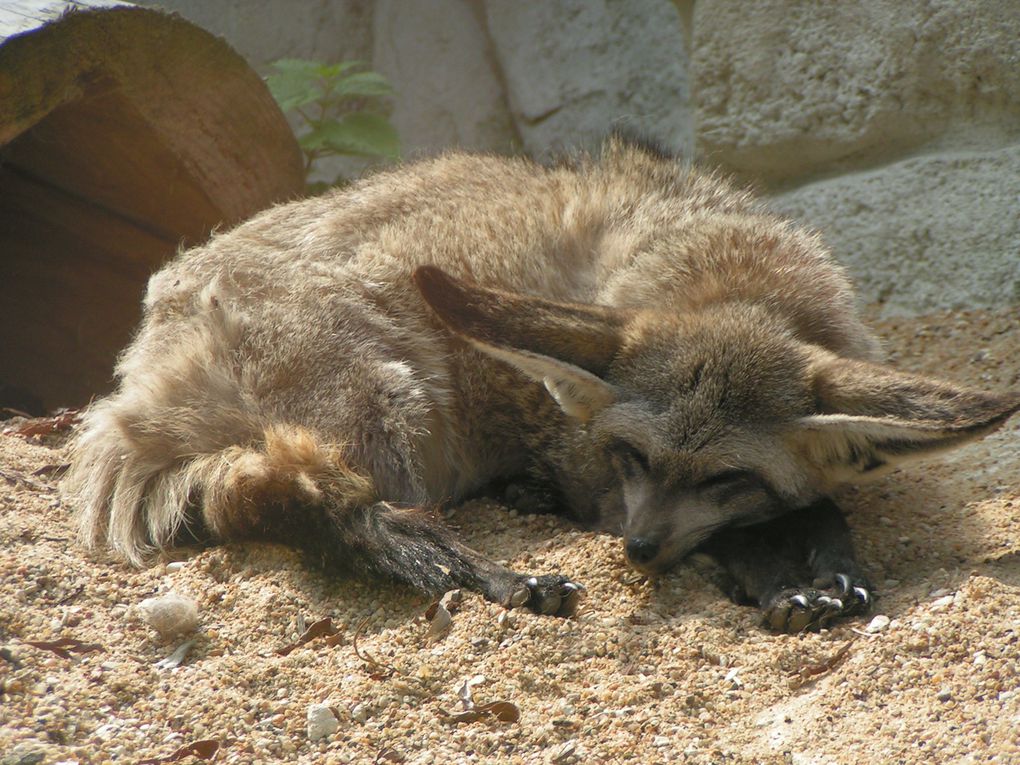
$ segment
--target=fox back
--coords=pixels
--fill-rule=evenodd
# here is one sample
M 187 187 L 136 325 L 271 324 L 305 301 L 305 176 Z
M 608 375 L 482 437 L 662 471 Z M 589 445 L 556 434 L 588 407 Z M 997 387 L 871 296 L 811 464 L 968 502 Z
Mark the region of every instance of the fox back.
M 645 146 L 611 138 L 599 155 L 545 168 L 528 160 L 453 154 L 376 175 L 346 190 L 276 207 L 180 256 L 150 279 L 141 328 L 117 364 L 118 390 L 90 408 L 76 440 L 68 488 L 81 502 L 81 530 L 88 544 L 106 543 L 135 564 L 189 530 L 221 539 L 259 537 L 298 544 L 319 558 L 430 590 L 471 585 L 493 599 L 554 611 L 568 606 L 574 592 L 561 577 L 537 587 L 464 549 L 427 511 L 499 480 L 521 478 L 581 522 L 624 534 L 631 562 L 648 571 L 669 567 L 719 528 L 759 522 L 811 503 L 838 484 L 987 433 L 1020 407 L 1020 397 L 981 394 L 901 374 L 879 364 L 879 345 L 857 317 L 849 281 L 817 236 L 768 212 L 742 190 Z

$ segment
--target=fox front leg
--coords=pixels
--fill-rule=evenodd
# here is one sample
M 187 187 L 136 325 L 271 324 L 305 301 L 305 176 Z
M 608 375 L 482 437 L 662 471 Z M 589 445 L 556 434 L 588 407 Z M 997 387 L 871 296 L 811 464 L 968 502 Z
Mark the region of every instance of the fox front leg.
M 831 500 L 826 499 L 757 526 L 722 530 L 702 548 L 725 568 L 731 584 L 730 596 L 738 602 L 755 604 L 761 609 L 765 626 L 775 631 L 792 633 L 821 628 L 836 619 L 866 612 L 873 602 L 872 588 L 857 562 L 847 525 L 838 507 Z
M 368 506 L 328 512 L 322 517 L 326 527 L 316 530 L 303 546 L 329 566 L 341 569 L 364 578 L 383 578 L 405 584 L 428 594 L 435 595 L 460 587 L 478 592 L 489 600 L 511 608 L 524 607 L 537 613 L 566 617 L 573 615 L 585 594 L 584 588 L 567 577 L 559 575 L 534 576 L 515 572 L 492 561 L 461 543 L 451 530 L 430 514 L 419 509 L 398 507 L 386 502 L 378 502 Z

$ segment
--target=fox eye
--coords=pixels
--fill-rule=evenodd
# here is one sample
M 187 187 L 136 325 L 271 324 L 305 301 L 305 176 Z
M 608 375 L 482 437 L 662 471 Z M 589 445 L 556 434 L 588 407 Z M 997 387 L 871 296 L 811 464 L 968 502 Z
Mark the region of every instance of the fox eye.
M 632 477 L 639 472 L 649 472 L 649 462 L 646 454 L 629 442 L 618 438 L 613 440 L 608 444 L 607 450 L 613 463 L 624 476 Z
M 735 483 L 749 480 L 753 476 L 747 470 L 732 469 L 718 473 L 707 478 L 697 484 L 697 489 L 711 489 L 717 487 L 727 486 Z

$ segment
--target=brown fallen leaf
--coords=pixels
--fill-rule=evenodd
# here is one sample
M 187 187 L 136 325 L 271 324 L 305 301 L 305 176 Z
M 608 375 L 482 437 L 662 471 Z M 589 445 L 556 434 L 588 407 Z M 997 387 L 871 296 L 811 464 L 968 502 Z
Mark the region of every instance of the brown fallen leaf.
M 220 747 L 220 741 L 210 739 L 196 741 L 181 747 L 170 755 L 159 758 L 150 758 L 137 762 L 136 765 L 163 765 L 180 761 L 188 757 L 194 756 L 200 759 L 209 759 L 213 757 Z
M 56 463 L 45 465 L 32 472 L 32 476 L 43 477 L 58 477 L 64 474 L 70 467 L 70 463 Z
M 431 604 L 424 614 L 425 619 L 429 621 L 429 629 L 425 640 L 431 644 L 443 638 L 450 630 L 452 626 L 452 614 L 459 609 L 463 601 L 463 592 L 459 589 L 455 589 L 445 593 L 441 598 Z
M 821 675 L 830 671 L 840 664 L 848 654 L 851 647 L 857 640 L 856 636 L 851 638 L 832 655 L 819 662 L 802 666 L 790 675 L 791 686 L 795 688 L 815 680 Z
M 83 654 L 93 652 L 101 652 L 106 650 L 100 644 L 88 644 L 73 638 L 65 638 L 54 641 L 24 641 L 25 644 L 42 650 L 47 650 L 52 652 L 63 658 L 70 659 L 73 652 Z
M 485 718 L 493 718 L 501 722 L 517 722 L 520 718 L 520 710 L 516 705 L 505 701 L 495 701 L 483 705 L 479 705 L 459 713 L 451 714 L 441 709 L 439 711 L 441 720 L 448 724 L 470 723 Z
M 476 675 L 463 683 L 458 690 L 458 695 L 465 710 L 459 713 L 451 714 L 440 709 L 440 715 L 444 722 L 451 724 L 472 722 L 485 718 L 493 718 L 502 722 L 515 722 L 519 720 L 520 712 L 517 706 L 509 702 L 497 701 L 482 705 L 476 705 L 473 698 L 473 687 L 485 682 L 484 676 Z
M 32 418 L 18 426 L 12 426 L 4 429 L 2 433 L 26 437 L 51 434 L 67 430 L 80 421 L 80 409 L 63 409 L 48 417 Z
M 14 485 L 20 484 L 39 491 L 51 491 L 51 489 L 43 484 L 20 473 L 12 471 L 0 470 L 0 477 Z
M 286 656 L 298 648 L 319 637 L 326 637 L 326 645 L 335 646 L 339 641 L 330 642 L 330 639 L 338 636 L 340 631 L 333 625 L 331 617 L 325 617 L 309 626 L 295 642 L 277 649 L 276 653 L 281 656 Z

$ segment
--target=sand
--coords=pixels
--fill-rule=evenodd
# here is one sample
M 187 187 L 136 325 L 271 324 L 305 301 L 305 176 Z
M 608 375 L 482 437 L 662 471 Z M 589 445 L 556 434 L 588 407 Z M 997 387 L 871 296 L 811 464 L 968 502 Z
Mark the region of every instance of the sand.
M 851 487 L 842 496 L 866 568 L 881 595 L 871 615 L 811 635 L 771 635 L 759 627 L 756 611 L 733 605 L 689 565 L 653 583 L 637 578 L 624 562 L 619 539 L 575 530 L 552 517 L 516 517 L 492 503 L 477 502 L 451 514 L 470 544 L 525 571 L 567 573 L 587 586 L 589 595 L 577 619 L 563 620 L 504 610 L 467 593 L 446 637 L 430 640 L 425 600 L 398 588 L 329 580 L 302 567 L 299 556 L 283 547 L 255 544 L 183 549 L 143 570 L 84 553 L 75 543 L 71 507 L 61 500 L 46 467 L 64 462 L 61 439 L 0 435 L 0 763 L 130 762 L 167 757 L 197 740 L 216 741 L 215 763 L 676 763 L 895 763 L 1020 762 L 1020 416 L 997 434 L 943 458 L 914 466 L 865 487 Z M 953 313 L 880 324 L 896 365 L 992 390 L 1020 387 L 1020 313 Z M 197 602 L 202 624 L 190 635 L 164 640 L 142 618 L 141 601 L 170 590 Z M 517 722 L 449 720 L 465 706 L 457 692 L 470 680 L 474 704 L 507 701 L 520 712 Z M 330 706 L 337 730 L 315 741 L 307 735 L 309 706 Z M 307 626 L 328 615 L 336 632 L 279 655 Z M 81 640 L 68 659 L 27 641 Z M 157 663 L 193 640 L 179 667 Z

